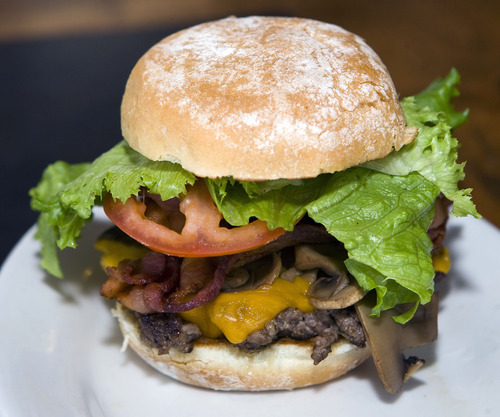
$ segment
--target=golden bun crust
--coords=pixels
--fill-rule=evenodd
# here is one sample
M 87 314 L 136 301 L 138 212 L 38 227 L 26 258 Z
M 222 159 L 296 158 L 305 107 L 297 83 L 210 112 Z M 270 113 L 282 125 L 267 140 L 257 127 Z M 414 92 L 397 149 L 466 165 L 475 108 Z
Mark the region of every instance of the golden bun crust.
M 248 391 L 290 390 L 296 388 L 319 384 L 340 377 L 360 364 L 370 356 L 369 347 L 359 348 L 342 339 L 333 345 L 331 354 L 318 365 L 314 365 L 311 356 L 312 346 L 308 342 L 280 341 L 263 350 L 255 352 L 244 351 L 224 341 L 205 339 L 195 343 L 192 353 L 182 353 L 173 349 L 166 355 L 157 355 L 157 351 L 141 341 L 137 320 L 129 310 L 118 304 L 113 313 L 118 320 L 127 344 L 147 363 L 162 373 L 186 384 L 217 390 Z
M 380 158 L 414 139 L 417 129 L 405 127 L 405 121 L 392 80 L 380 59 L 361 38 L 337 26 L 309 19 L 252 16 L 244 18 L 232 17 L 199 25 L 168 36 L 149 50 L 136 64 L 127 83 L 122 103 L 122 132 L 131 147 L 152 160 L 166 160 L 180 163 L 185 169 L 201 177 L 231 176 L 239 180 L 288 179 L 314 177 L 322 173 L 339 171 L 366 161 Z

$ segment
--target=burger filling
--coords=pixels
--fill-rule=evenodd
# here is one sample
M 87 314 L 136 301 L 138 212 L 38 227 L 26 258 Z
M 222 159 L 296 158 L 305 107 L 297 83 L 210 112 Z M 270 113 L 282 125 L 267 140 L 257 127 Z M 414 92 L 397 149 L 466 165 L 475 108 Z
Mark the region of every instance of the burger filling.
M 278 238 L 248 251 L 218 256 L 183 257 L 167 255 L 148 249 L 115 228 L 104 234 L 95 245 L 103 252 L 102 264 L 109 276 L 101 290 L 102 295 L 110 299 L 115 299 L 135 313 L 140 327 L 142 340 L 158 350 L 158 354 L 167 354 L 172 348 L 189 353 L 193 348 L 193 342 L 203 337 L 223 339 L 242 349 L 251 350 L 261 349 L 280 339 L 310 340 L 312 345 L 311 359 L 317 364 L 327 357 L 333 344 L 343 337 L 358 348 L 366 345 L 365 332 L 354 306 L 365 294 L 343 265 L 347 254 L 342 244 L 325 231 L 323 227 L 306 217 L 301 220 L 292 231 L 281 234 Z M 445 275 L 449 267 L 445 249 L 442 245 L 448 213 L 446 199 L 441 196 L 436 200 L 435 216 L 428 233 L 434 245 L 433 258 L 437 276 Z M 146 208 L 147 218 L 171 224 L 181 217 L 172 207 L 178 206 L 178 201 L 162 202 L 157 196 L 145 195 L 142 201 Z

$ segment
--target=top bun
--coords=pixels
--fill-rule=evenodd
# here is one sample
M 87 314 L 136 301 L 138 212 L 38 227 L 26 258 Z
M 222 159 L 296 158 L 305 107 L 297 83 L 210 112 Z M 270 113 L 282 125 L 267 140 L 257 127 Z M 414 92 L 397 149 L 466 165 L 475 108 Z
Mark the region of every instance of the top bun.
M 238 180 L 257 180 L 306 178 L 342 170 L 367 161 L 380 158 L 410 142 L 416 134 L 416 128 L 407 128 L 394 86 L 386 68 L 374 51 L 359 37 L 337 26 L 309 19 L 273 17 L 231 17 L 189 28 L 169 36 L 151 48 L 136 64 L 127 83 L 122 104 L 122 132 L 130 146 L 151 160 L 165 160 L 180 163 L 184 168 L 200 177 L 216 177 L 231 176 Z

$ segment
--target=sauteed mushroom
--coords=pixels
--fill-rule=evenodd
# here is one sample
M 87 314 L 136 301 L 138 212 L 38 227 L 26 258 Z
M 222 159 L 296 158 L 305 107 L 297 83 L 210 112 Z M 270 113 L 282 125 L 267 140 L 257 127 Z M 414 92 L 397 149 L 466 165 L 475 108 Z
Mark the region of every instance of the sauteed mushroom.
M 395 393 L 399 391 L 406 380 L 423 365 L 424 361 L 414 357 L 404 358 L 403 353 L 406 349 L 423 345 L 437 339 L 437 324 L 438 298 L 436 292 L 428 304 L 419 306 L 415 315 L 409 322 L 404 325 L 395 322 L 391 317 L 401 313 L 401 311 L 389 310 L 382 312 L 379 318 L 370 317 L 373 301 L 372 297 L 367 297 L 355 305 L 356 310 L 361 322 L 380 378 L 386 390 L 390 393 Z
M 265 256 L 236 269 L 226 276 L 222 291 L 228 292 L 231 291 L 241 291 L 254 289 L 265 284 L 272 284 L 276 278 L 281 274 L 282 266 L 281 257 L 276 253 L 272 253 Z
M 347 271 L 341 259 L 324 253 L 327 246 L 323 245 L 298 245 L 295 250 L 295 267 L 300 270 L 308 270 L 319 269 L 326 273 L 326 276 L 319 276 L 311 285 L 309 294 L 311 298 L 311 304 L 317 308 L 322 309 L 340 309 L 348 307 L 356 303 L 363 297 L 365 293 L 355 281 L 349 278 Z

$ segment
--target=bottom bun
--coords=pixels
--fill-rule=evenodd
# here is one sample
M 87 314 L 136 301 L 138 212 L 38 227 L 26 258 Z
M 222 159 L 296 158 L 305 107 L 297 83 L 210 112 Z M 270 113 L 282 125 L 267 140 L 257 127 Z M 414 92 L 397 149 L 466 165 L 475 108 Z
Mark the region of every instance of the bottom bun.
M 225 340 L 201 338 L 194 342 L 194 350 L 186 354 L 172 348 L 168 354 L 158 355 L 157 350 L 141 341 L 138 321 L 130 310 L 118 304 L 112 313 L 118 320 L 126 342 L 143 360 L 163 374 L 190 385 L 218 390 L 246 391 L 288 390 L 322 383 L 339 377 L 358 366 L 371 355 L 368 347 L 358 348 L 342 338 L 332 346 L 330 355 L 316 366 L 311 358 L 312 343 L 305 341 L 295 341 L 288 339 L 282 339 L 263 349 L 256 351 L 248 351 L 235 347 Z

